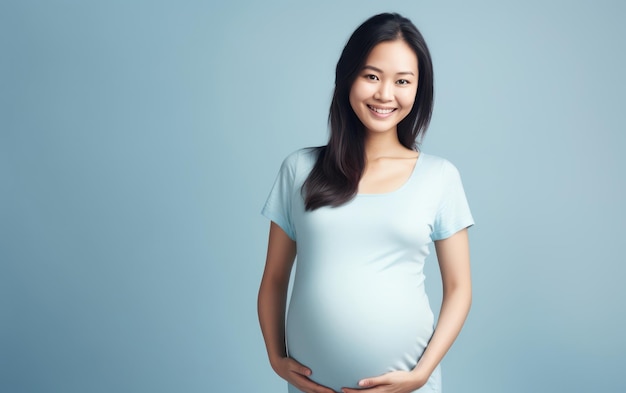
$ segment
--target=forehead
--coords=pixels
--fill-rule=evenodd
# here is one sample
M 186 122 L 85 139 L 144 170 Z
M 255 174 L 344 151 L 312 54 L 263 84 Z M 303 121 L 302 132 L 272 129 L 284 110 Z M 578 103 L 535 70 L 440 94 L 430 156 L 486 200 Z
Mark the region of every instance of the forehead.
M 418 60 L 416 55 L 412 48 L 403 40 L 393 40 L 379 43 L 371 50 L 367 57 L 364 65 L 374 66 L 380 69 L 384 72 L 391 71 L 395 72 L 414 71 L 418 70 Z

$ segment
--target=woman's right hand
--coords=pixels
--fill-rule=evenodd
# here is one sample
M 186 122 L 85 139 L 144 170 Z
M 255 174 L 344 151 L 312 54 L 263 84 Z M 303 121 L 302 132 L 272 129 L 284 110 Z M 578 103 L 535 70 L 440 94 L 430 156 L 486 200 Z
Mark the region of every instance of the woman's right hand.
M 275 372 L 282 378 L 303 392 L 308 393 L 335 393 L 332 389 L 316 383 L 308 378 L 312 373 L 310 369 L 291 358 L 287 357 L 282 357 L 275 362 L 272 366 Z

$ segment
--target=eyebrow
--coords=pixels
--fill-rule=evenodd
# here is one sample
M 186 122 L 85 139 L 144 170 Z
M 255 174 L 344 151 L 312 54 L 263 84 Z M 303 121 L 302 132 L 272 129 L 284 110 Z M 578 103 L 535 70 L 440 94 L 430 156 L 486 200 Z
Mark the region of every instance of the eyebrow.
M 363 68 L 363 70 L 368 69 L 378 72 L 382 74 L 384 73 L 382 70 L 376 67 L 369 65 L 365 65 Z M 414 77 L 414 73 L 410 71 L 402 71 L 404 72 L 399 72 L 395 74 L 397 75 L 413 75 Z

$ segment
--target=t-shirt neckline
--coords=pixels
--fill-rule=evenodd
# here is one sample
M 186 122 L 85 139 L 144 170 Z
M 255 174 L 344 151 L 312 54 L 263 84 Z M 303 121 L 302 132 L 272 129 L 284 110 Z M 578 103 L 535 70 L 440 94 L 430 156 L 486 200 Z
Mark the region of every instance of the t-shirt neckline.
M 418 167 L 422 159 L 423 152 L 419 151 L 419 153 L 414 164 L 411 172 L 409 176 L 405 182 L 400 186 L 394 190 L 388 192 L 380 193 L 357 193 L 355 197 L 367 197 L 365 198 L 374 197 L 381 197 L 393 195 L 400 192 L 404 189 L 408 187 L 412 180 L 415 176 Z

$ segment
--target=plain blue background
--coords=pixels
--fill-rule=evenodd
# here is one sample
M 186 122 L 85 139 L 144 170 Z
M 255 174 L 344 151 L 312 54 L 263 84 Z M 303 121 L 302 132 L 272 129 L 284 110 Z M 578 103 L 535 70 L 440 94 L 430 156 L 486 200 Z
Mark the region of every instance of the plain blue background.
M 623 392 L 626 343 L 624 228 L 626 60 L 624 48 L 626 6 L 620 1 L 365 1 L 267 2 L 136 1 L 2 1 L 0 5 L 0 392 L 285 392 L 285 384 L 270 370 L 256 316 L 256 294 L 264 263 L 268 223 L 259 213 L 283 157 L 299 147 L 323 144 L 336 60 L 350 33 L 371 14 L 395 10 L 414 20 L 431 48 L 435 68 L 436 98 L 434 116 L 422 150 L 450 159 L 460 170 L 477 224 L 471 231 L 475 294 L 473 308 L 463 332 L 443 363 L 445 392 Z M 440 288 L 435 259 L 430 258 L 427 283 L 434 309 L 438 307 Z

